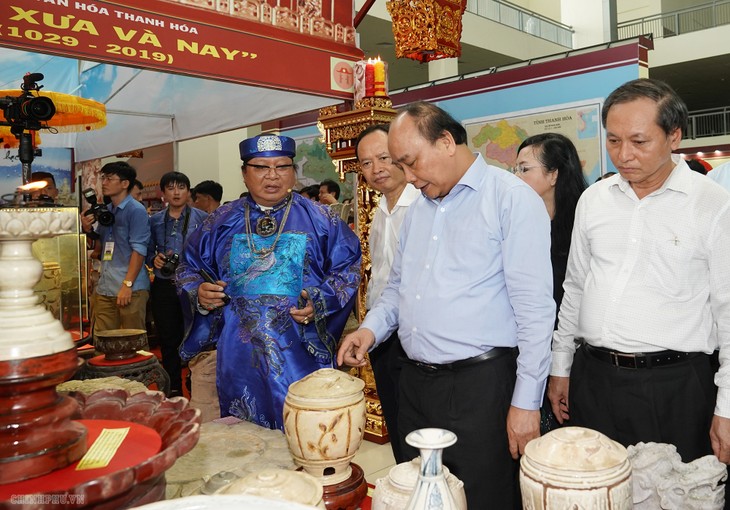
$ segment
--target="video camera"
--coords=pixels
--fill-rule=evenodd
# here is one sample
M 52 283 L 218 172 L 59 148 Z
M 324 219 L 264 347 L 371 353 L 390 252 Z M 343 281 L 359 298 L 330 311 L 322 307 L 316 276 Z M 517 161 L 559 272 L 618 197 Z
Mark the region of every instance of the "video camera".
M 81 192 L 91 207 L 83 215 L 93 215 L 100 225 L 105 226 L 109 226 L 113 225 L 115 221 L 115 217 L 104 204 L 100 204 L 98 203 L 95 191 L 91 188 L 87 188 Z
M 6 122 L 0 122 L 0 125 L 7 125 L 11 127 L 11 132 L 18 138 L 26 129 L 35 131 L 48 127 L 45 123 L 55 115 L 56 108 L 53 102 L 49 97 L 32 95 L 32 91 L 38 92 L 43 86 L 36 84 L 43 79 L 44 75 L 40 73 L 28 73 L 23 78 L 22 93 L 17 97 L 10 96 L 0 97 L 0 108 L 3 112 Z

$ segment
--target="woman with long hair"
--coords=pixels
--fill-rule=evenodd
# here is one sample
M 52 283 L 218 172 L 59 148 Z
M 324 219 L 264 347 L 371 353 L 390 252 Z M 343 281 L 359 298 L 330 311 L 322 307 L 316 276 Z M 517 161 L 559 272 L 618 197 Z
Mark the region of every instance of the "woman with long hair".
M 577 201 L 587 185 L 577 151 L 570 139 L 558 133 L 545 133 L 527 137 L 518 148 L 518 154 L 513 172 L 533 188 L 544 201 L 551 220 L 551 255 L 554 283 L 554 297 L 556 304 L 556 320 L 555 325 L 557 329 L 557 315 L 563 296 L 562 286 L 565 276 Z
M 565 277 L 577 202 L 580 196 L 587 186 L 583 173 L 581 163 L 574 145 L 567 137 L 556 133 L 545 133 L 527 137 L 518 148 L 518 155 L 512 172 L 528 184 L 540 195 L 544 202 L 551 220 L 551 260 L 553 272 L 553 294 L 556 305 L 555 327 L 557 330 L 557 317 L 563 297 L 563 282 Z M 559 426 L 546 398 L 541 410 L 541 433 L 545 433 Z

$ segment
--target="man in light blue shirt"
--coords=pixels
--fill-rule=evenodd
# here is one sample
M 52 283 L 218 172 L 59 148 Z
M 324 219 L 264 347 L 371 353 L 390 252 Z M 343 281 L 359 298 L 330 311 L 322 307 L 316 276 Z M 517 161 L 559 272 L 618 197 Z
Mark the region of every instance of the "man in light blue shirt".
M 150 282 L 147 271 L 143 269 L 150 236 L 150 223 L 145 207 L 129 194 L 136 179 L 136 170 L 124 161 L 105 164 L 101 170 L 102 194 L 112 200 L 105 210 L 111 213 L 111 217 L 100 216 L 96 229 L 92 230 L 95 215 L 81 214 L 82 229 L 96 243 L 101 243 L 101 264 L 100 277 L 93 300 L 93 315 L 94 331 L 117 329 L 145 329 L 146 305 L 149 296 Z
M 190 182 L 188 177 L 180 172 L 172 171 L 163 175 L 160 180 L 160 188 L 167 207 L 151 216 L 150 220 L 151 236 L 147 256 L 147 264 L 154 268 L 154 280 L 151 286 L 151 311 L 154 318 L 162 359 L 162 365 L 170 377 L 170 396 L 182 396 L 182 362 L 178 351 L 184 337 L 184 316 L 175 283 L 175 273 L 189 233 L 201 227 L 208 214 L 202 210 L 188 206 L 190 194 Z
M 444 462 L 465 484 L 468 508 L 519 508 L 516 460 L 528 441 L 539 436 L 540 407 L 550 364 L 550 346 L 555 314 L 550 257 L 550 221 L 540 197 L 527 185 L 508 172 L 488 165 L 467 147 L 464 127 L 435 105 L 421 102 L 408 105 L 391 124 L 388 145 L 393 162 L 405 171 L 406 179 L 423 193 L 409 209 L 402 228 L 399 247 L 386 288 L 367 315 L 359 330 L 344 338 L 338 354 L 338 362 L 354 366 L 365 365 L 365 353 L 382 342 L 396 329 L 408 358 L 401 372 L 398 420 L 401 445 L 414 458 L 418 453 L 403 440 L 410 431 L 435 426 L 456 432 L 458 443 L 444 451 Z
M 707 173 L 707 176 L 722 186 L 727 190 L 730 191 L 730 161 L 720 165 Z

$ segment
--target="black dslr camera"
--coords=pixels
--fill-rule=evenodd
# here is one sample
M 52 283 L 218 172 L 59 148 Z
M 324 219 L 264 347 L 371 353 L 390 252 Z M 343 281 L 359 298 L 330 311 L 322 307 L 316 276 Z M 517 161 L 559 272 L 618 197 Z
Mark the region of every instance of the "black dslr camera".
M 98 223 L 103 226 L 110 226 L 114 224 L 115 218 L 113 214 L 107 209 L 106 205 L 98 203 L 95 191 L 91 188 L 87 188 L 81 192 L 91 207 L 83 214 L 88 215 L 93 215 Z
M 177 267 L 179 263 L 179 254 L 175 253 L 169 257 L 165 257 L 164 265 L 160 268 L 160 272 L 162 276 L 168 277 L 172 277 L 175 273 Z

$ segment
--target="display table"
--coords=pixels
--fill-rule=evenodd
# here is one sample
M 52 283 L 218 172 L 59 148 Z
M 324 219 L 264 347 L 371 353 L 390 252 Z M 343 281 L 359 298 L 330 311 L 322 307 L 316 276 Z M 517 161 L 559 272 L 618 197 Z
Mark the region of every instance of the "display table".
M 212 476 L 222 471 L 228 471 L 240 477 L 268 468 L 293 469 L 297 468 L 292 459 L 285 436 L 281 431 L 264 428 L 254 424 L 229 417 L 202 424 L 199 442 L 189 453 L 179 458 L 175 464 L 166 473 L 167 485 L 166 498 L 170 499 L 209 493 L 216 488 L 211 484 L 206 484 Z M 360 506 L 361 510 L 370 510 L 372 485 L 369 485 L 368 495 Z
M 213 487 L 204 485 L 212 476 L 222 471 L 228 471 L 240 477 L 268 468 L 296 469 L 283 432 L 262 427 L 252 423 L 229 417 L 201 424 L 199 443 L 188 453 L 180 458 L 166 473 L 167 483 L 166 497 L 168 499 L 212 492 Z

